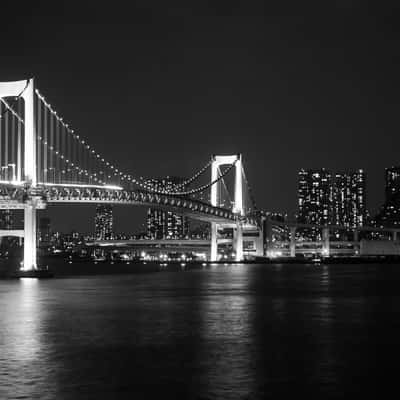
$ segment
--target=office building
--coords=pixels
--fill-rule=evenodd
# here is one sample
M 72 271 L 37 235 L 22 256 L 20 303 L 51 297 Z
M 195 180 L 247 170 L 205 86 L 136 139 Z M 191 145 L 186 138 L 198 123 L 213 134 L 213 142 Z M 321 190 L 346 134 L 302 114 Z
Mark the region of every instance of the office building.
M 95 238 L 98 240 L 109 240 L 113 238 L 113 213 L 111 205 L 105 205 L 101 204 L 96 206 L 95 225 Z
M 376 216 L 373 222 L 376 226 L 381 227 L 400 227 L 400 167 L 392 167 L 385 170 L 385 202 Z
M 298 209 L 297 222 L 312 225 L 338 225 L 350 228 L 362 226 L 366 224 L 366 180 L 364 170 L 359 170 L 352 172 L 337 173 L 332 176 L 331 172 L 324 169 L 312 170 L 303 170 L 299 171 L 298 204 Z M 321 240 L 321 230 L 312 227 L 299 229 L 299 232 L 306 238 L 312 240 Z
M 332 178 L 330 172 L 324 169 L 314 170 L 306 170 L 302 169 L 299 173 L 298 200 L 298 222 L 306 224 L 319 225 L 325 225 L 331 223 L 332 191 Z
M 366 195 L 365 174 L 363 170 L 358 170 L 353 172 L 337 173 L 335 175 L 333 190 L 333 218 L 332 223 L 334 224 L 351 228 L 358 227 L 365 225 L 366 213 Z
M 147 215 L 147 236 L 152 239 L 181 239 L 187 237 L 189 229 L 187 217 L 181 216 L 169 211 L 160 210 L 160 209 L 149 208 Z M 152 184 L 153 188 L 157 190 L 173 190 L 177 188 L 181 191 L 186 189 L 180 185 L 184 182 L 183 178 L 167 176 L 163 178 L 149 180 L 149 183 Z

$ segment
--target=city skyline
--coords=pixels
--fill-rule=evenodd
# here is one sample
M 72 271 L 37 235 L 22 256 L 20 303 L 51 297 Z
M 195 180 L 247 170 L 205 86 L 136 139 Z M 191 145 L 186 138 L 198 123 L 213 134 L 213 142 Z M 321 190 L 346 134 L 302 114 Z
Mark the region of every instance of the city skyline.
M 330 8 L 317 4 L 286 7 L 258 2 L 247 5 L 233 4 L 229 7 L 181 7 L 170 9 L 161 3 L 149 6 L 137 2 L 135 13 L 116 12 L 100 5 L 94 8 L 85 4 L 49 7 L 44 1 L 20 10 L 8 3 L 3 11 L 11 16 L 1 27 L 3 38 L 13 38 L 1 41 L 4 56 L 0 70 L 3 80 L 34 76 L 52 103 L 57 104 L 69 122 L 103 153 L 107 153 L 123 168 L 148 177 L 164 174 L 190 176 L 194 165 L 202 165 L 213 154 L 244 153 L 246 169 L 260 207 L 273 211 L 296 211 L 296 172 L 301 168 L 364 169 L 368 180 L 368 209 L 377 210 L 384 200 L 383 168 L 398 164 L 398 124 L 394 113 L 399 78 L 390 60 L 400 37 L 389 21 L 396 21 L 396 9 L 376 9 L 351 3 L 337 3 Z M 82 220 L 83 211 L 74 210 L 76 222 Z M 70 220 L 59 212 L 60 223 L 68 225 Z M 137 211 L 124 210 L 127 221 Z M 281 181 L 289 183 L 283 189 Z
M 329 202 L 329 207 L 335 207 L 334 203 L 338 201 L 335 197 L 336 186 L 332 186 L 331 179 L 335 183 L 342 179 L 348 178 L 352 183 L 352 175 L 362 174 L 363 195 L 362 206 L 364 211 L 361 225 L 365 225 L 367 215 L 371 223 L 375 221 L 375 216 L 379 215 L 382 209 L 388 201 L 388 171 L 400 171 L 400 167 L 392 166 L 384 169 L 385 179 L 380 190 L 386 195 L 374 210 L 365 205 L 368 204 L 368 177 L 363 169 L 355 170 L 350 170 L 330 171 L 324 168 L 312 169 L 300 169 L 296 177 L 307 172 L 312 172 L 325 171 L 329 176 L 329 181 L 326 186 L 331 190 Z M 133 234 L 144 233 L 148 228 L 148 210 L 145 206 L 132 208 L 131 216 L 127 219 L 124 210 L 125 206 L 113 206 L 114 222 L 114 233 Z M 260 207 L 258 208 L 265 212 L 287 215 L 290 219 L 299 218 L 299 182 L 296 182 L 294 200 L 296 203 L 296 208 L 291 211 L 281 209 L 279 210 L 271 210 Z M 76 217 L 71 219 L 70 223 L 66 229 L 61 229 L 64 233 L 75 231 L 84 232 L 90 234 L 94 228 L 89 223 L 89 227 L 79 229 L 79 224 Z M 54 226 L 55 230 L 59 230 L 60 225 L 57 221 L 60 206 L 50 206 L 43 212 L 50 216 L 55 223 Z M 345 225 L 353 226 L 350 222 L 340 219 L 344 217 L 334 214 L 333 210 L 329 214 L 331 218 L 325 221 L 313 220 L 313 223 L 326 223 L 337 224 L 341 221 Z M 96 207 L 84 204 L 85 214 L 90 223 L 94 217 L 96 212 Z M 395 188 L 394 194 L 397 195 L 398 191 L 399 180 L 393 178 L 392 183 Z M 87 226 L 86 221 L 80 221 L 80 227 Z M 74 207 L 69 208 L 69 213 L 74 214 Z M 161 178 L 149 180 L 149 182 L 159 181 Z M 79 209 L 75 208 L 79 214 Z M 343 182 L 342 186 L 347 184 Z

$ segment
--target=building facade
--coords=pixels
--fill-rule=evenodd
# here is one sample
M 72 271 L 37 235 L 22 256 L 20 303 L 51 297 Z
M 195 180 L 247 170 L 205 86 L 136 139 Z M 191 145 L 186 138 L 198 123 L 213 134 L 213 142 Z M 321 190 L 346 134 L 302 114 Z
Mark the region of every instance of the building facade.
M 298 212 L 297 219 L 299 223 L 314 225 L 338 225 L 350 228 L 359 227 L 365 225 L 367 213 L 366 208 L 366 181 L 365 174 L 363 170 L 332 174 L 328 171 L 324 169 L 312 170 L 306 170 L 302 169 L 299 173 L 298 200 Z M 303 228 L 300 232 L 309 239 L 314 240 L 321 240 L 321 234 L 320 229 L 308 228 Z
M 360 169 L 354 172 L 336 173 L 335 176 L 333 191 L 333 222 L 335 225 L 339 225 L 351 228 L 360 227 L 366 224 L 366 183 L 364 171 Z
M 314 170 L 306 170 L 302 169 L 299 173 L 298 198 L 298 222 L 306 224 L 319 225 L 325 225 L 331 223 L 332 207 L 332 177 L 330 172 L 324 169 Z
M 379 227 L 400 227 L 400 167 L 392 167 L 385 170 L 385 202 L 374 219 L 374 224 Z
M 147 236 L 152 239 L 182 239 L 187 237 L 189 232 L 189 226 L 187 217 L 175 214 L 169 211 L 165 211 L 157 209 L 149 208 L 147 214 Z M 184 186 L 179 186 L 184 182 L 183 178 L 166 176 L 168 177 L 150 180 L 149 183 L 157 190 L 170 190 L 175 188 L 178 186 L 180 190 L 184 190 Z
M 104 204 L 100 204 L 96 206 L 95 225 L 95 238 L 98 240 L 109 240 L 113 238 L 113 211 L 111 205 Z

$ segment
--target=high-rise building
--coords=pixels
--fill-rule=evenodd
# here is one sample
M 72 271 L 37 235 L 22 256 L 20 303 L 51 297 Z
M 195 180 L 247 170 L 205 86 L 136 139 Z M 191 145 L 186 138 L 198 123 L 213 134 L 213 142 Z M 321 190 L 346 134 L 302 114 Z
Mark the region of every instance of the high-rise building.
M 332 223 L 350 228 L 359 227 L 365 225 L 366 213 L 366 196 L 365 173 L 362 169 L 352 172 L 336 173 L 333 189 L 333 218 Z
M 364 225 L 366 218 L 366 183 L 365 174 L 362 169 L 352 172 L 336 173 L 333 178 L 331 173 L 323 168 L 318 170 L 300 170 L 299 175 L 298 204 L 298 222 L 313 225 L 339 225 L 351 228 Z M 321 230 L 311 228 L 302 230 L 304 236 L 314 240 L 321 240 Z
M 95 238 L 98 240 L 108 240 L 112 239 L 113 235 L 113 214 L 111 205 L 107 205 L 100 204 L 96 206 L 95 225 Z
M 392 167 L 385 170 L 385 202 L 378 213 L 374 219 L 374 225 L 381 227 L 396 227 L 400 226 L 400 167 Z
M 400 197 L 400 167 L 385 168 L 385 199 L 387 203 L 391 201 L 396 200 Z
M 331 223 L 332 191 L 332 178 L 330 172 L 324 169 L 314 170 L 306 170 L 302 169 L 299 173 L 298 200 L 298 222 L 307 224 L 324 225 Z
M 147 236 L 153 239 L 176 239 L 185 238 L 188 234 L 189 229 L 188 224 L 188 219 L 185 217 L 169 211 L 165 211 L 157 209 L 149 208 L 147 215 Z M 156 189 L 160 189 L 167 190 L 172 189 L 178 185 L 180 185 L 184 182 L 183 178 L 166 176 L 168 177 L 157 179 L 153 179 L 148 182 Z M 179 187 L 180 190 L 184 190 L 184 187 Z

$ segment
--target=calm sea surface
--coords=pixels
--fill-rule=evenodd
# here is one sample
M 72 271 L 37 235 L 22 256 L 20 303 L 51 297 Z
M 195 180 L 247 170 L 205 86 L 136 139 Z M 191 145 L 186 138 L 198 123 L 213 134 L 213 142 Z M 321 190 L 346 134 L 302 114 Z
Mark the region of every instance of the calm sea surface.
M 0 399 L 179 399 L 275 399 L 295 394 L 297 398 L 347 398 L 377 392 L 384 399 L 393 388 L 398 392 L 399 373 L 400 309 L 400 265 L 339 265 L 321 266 L 293 265 L 237 265 L 208 267 L 197 271 L 155 272 L 142 274 L 65 277 L 48 280 L 20 280 L 0 281 Z

